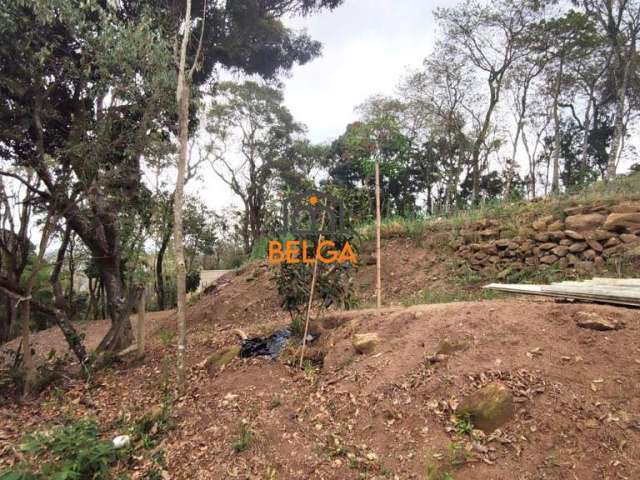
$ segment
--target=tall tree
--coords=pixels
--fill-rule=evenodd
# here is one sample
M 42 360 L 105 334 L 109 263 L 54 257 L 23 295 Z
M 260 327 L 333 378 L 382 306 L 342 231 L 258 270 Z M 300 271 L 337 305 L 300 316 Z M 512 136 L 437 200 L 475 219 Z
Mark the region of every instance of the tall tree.
M 225 82 L 217 86 L 217 94 L 215 102 L 207 112 L 207 130 L 211 136 L 211 140 L 207 148 L 213 169 L 217 176 L 224 181 L 241 200 L 244 211 L 242 223 L 242 233 L 247 253 L 251 251 L 255 242 L 263 233 L 266 203 L 271 192 L 276 171 L 292 147 L 296 135 L 303 132 L 303 127 L 295 122 L 290 112 L 283 104 L 283 95 L 280 90 L 254 82 L 248 81 L 241 84 Z
M 502 0 L 483 5 L 475 0 L 467 0 L 459 6 L 446 9 L 436 9 L 435 14 L 436 18 L 443 26 L 445 30 L 444 47 L 458 52 L 467 61 L 474 65 L 485 77 L 488 92 L 488 103 L 483 109 L 482 120 L 472 147 L 471 158 L 473 183 L 472 202 L 476 203 L 479 199 L 481 168 L 480 160 L 481 152 L 489 134 L 493 115 L 500 98 L 506 74 L 510 68 L 526 51 L 519 47 L 521 38 L 529 21 L 530 11 L 525 3 L 509 0 Z

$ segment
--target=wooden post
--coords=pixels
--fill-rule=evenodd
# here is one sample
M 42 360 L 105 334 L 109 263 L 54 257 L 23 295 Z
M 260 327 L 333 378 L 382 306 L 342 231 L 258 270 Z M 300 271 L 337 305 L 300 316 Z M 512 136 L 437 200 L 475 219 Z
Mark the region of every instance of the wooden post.
M 139 358 L 144 357 L 145 339 L 145 324 L 146 302 L 146 290 L 143 289 L 138 304 L 137 336 L 137 354 Z
M 376 276 L 376 296 L 377 308 L 380 309 L 382 305 L 381 265 L 381 210 L 380 187 L 380 169 L 379 158 L 376 156 L 375 167 L 375 185 L 376 207 L 376 265 L 377 269 Z

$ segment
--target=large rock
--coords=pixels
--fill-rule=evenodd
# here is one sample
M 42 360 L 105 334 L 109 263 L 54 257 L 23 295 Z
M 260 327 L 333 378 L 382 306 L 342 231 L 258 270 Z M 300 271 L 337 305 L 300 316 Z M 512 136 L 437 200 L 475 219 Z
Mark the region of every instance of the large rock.
M 602 316 L 594 312 L 579 311 L 575 316 L 575 320 L 578 327 L 588 329 L 600 331 L 606 331 L 619 329 L 623 326 L 616 321 L 603 318 Z
M 355 334 L 352 339 L 352 343 L 356 351 L 361 354 L 368 354 L 374 351 L 376 347 L 380 344 L 381 340 L 378 334 L 374 332 L 374 333 Z
M 556 232 L 560 231 L 564 229 L 564 223 L 560 220 L 559 220 L 550 224 L 547 228 L 548 231 L 552 232 Z
M 591 213 L 587 214 L 582 214 L 570 216 L 565 219 L 565 223 L 567 230 L 573 230 L 571 231 L 581 232 L 589 230 L 593 230 L 601 226 L 605 222 L 606 218 L 602 215 L 598 213 Z
M 626 229 L 633 231 L 640 230 L 640 213 L 612 213 L 607 218 L 603 228 L 607 230 L 619 231 L 623 231 Z
M 558 245 L 554 244 L 556 243 L 547 242 L 540 245 L 539 246 L 539 247 L 541 251 L 546 251 L 551 250 Z
M 601 229 L 597 229 L 589 232 L 585 232 L 585 238 L 592 240 L 598 241 L 599 242 L 607 240 L 615 236 L 615 233 Z
M 633 213 L 640 212 L 640 202 L 623 202 L 611 208 L 612 213 Z
M 463 399 L 456 412 L 456 416 L 468 416 L 475 427 L 487 433 L 489 433 L 503 425 L 513 418 L 514 412 L 514 405 L 511 392 L 503 385 L 497 382 L 493 382 L 485 386 Z
M 605 244 L 605 248 L 616 247 L 614 246 L 620 245 L 621 241 L 616 237 L 611 237 L 613 238 L 608 239 Z

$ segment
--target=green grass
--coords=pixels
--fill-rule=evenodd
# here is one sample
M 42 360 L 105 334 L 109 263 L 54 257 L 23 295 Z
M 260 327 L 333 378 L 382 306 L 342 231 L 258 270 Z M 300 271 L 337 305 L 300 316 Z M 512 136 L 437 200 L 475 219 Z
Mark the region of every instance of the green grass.
M 240 432 L 237 439 L 233 443 L 232 447 L 236 453 L 240 453 L 244 451 L 248 448 L 250 444 L 252 439 L 252 435 L 251 431 L 249 427 L 246 423 L 242 423 L 240 428 Z
M 440 304 L 471 301 L 493 300 L 507 297 L 503 293 L 492 290 L 487 290 L 478 288 L 469 290 L 423 290 L 414 295 L 404 299 L 401 303 L 405 307 L 422 304 Z
M 553 215 L 562 219 L 565 209 L 572 206 L 594 203 L 611 205 L 623 200 L 640 200 L 640 172 L 632 175 L 619 177 L 609 182 L 600 181 L 578 191 L 572 191 L 535 201 L 522 200 L 513 202 L 499 200 L 481 203 L 477 206 L 439 213 L 425 217 L 395 217 L 383 219 L 381 226 L 381 238 L 420 238 L 431 232 L 451 231 L 455 233 L 466 228 L 478 220 L 485 219 L 500 220 L 502 230 L 512 230 L 515 236 L 524 226 L 529 226 L 532 220 L 543 215 Z M 359 226 L 356 231 L 364 241 L 375 239 L 375 224 L 371 222 Z

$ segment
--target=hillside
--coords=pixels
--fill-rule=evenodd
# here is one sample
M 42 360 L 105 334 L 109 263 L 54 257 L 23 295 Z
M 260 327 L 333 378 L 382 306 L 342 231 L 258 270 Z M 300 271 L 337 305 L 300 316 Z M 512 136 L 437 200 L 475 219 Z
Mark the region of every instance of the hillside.
M 611 195 L 589 195 L 533 204 L 513 204 L 443 219 L 386 222 L 383 232 L 383 280 L 386 309 L 372 311 L 375 269 L 370 229 L 361 229 L 361 262 L 354 281 L 359 308 L 348 312 L 329 310 L 314 320 L 313 329 L 320 335 L 308 351 L 309 364 L 303 371 L 293 367 L 297 346 L 288 347 L 277 362 L 265 358 L 237 359 L 238 328 L 250 336 L 267 334 L 290 323 L 281 308 L 270 266 L 259 260 L 227 274 L 193 301 L 188 310 L 187 388 L 184 395 L 169 403 L 173 382 L 175 318 L 161 315 L 154 319 L 147 354 L 143 361 L 126 359 L 98 372 L 90 383 L 65 374 L 36 400 L 17 405 L 4 401 L 0 429 L 0 470 L 25 458 L 17 446 L 24 433 L 86 417 L 96 418 L 106 438 L 135 430 L 145 417 L 153 426 L 134 443 L 129 458 L 118 460 L 112 469 L 135 478 L 218 479 L 376 479 L 388 478 L 439 480 L 640 478 L 640 327 L 638 310 L 587 304 L 571 304 L 500 296 L 479 289 L 488 280 L 545 281 L 594 275 L 639 275 L 635 224 L 605 230 L 609 216 L 621 209 L 636 216 L 640 210 L 640 196 L 624 191 Z M 497 386 L 509 395 L 510 410 L 497 429 L 482 429 L 460 411 L 466 400 Z M 593 259 L 584 258 L 584 251 L 593 250 L 589 233 L 599 229 L 629 240 L 605 247 Z M 574 264 L 559 254 L 553 263 L 525 261 L 551 249 L 585 243 Z M 613 323 L 616 329 L 602 332 L 577 325 L 582 318 L 600 318 Z M 358 335 L 375 335 L 371 348 L 358 353 L 353 344 Z M 59 333 L 48 331 L 37 334 L 37 347 L 45 350 Z M 595 214 L 601 223 L 579 228 L 572 217 Z M 583 239 L 567 237 L 566 231 L 577 232 Z M 486 253 L 479 265 L 477 252 Z M 531 249 L 520 250 L 528 240 Z M 540 245 L 554 243 L 548 250 Z

